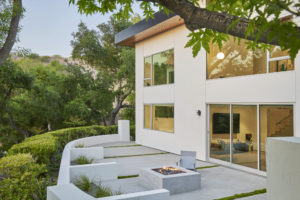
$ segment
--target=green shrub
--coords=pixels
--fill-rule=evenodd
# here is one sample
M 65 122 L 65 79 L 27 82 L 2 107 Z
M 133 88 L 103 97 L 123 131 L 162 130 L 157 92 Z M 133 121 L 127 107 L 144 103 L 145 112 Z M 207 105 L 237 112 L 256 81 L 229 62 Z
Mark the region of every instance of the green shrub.
M 50 162 L 49 158 L 53 157 L 53 156 L 57 149 L 57 139 L 53 136 L 47 133 L 42 135 L 38 135 L 25 139 L 25 141 L 21 143 L 14 145 L 9 149 L 8 154 L 9 155 L 14 155 L 20 153 L 30 153 L 36 160 L 37 158 L 37 162 L 46 164 Z
M 117 133 L 117 126 L 106 127 L 98 126 L 85 126 L 87 127 L 68 128 L 50 132 L 41 135 L 37 135 L 29 138 L 26 138 L 24 142 L 14 145 L 10 148 L 6 157 L 0 159 L 0 185 L 0 199 L 17 199 L 46 199 L 46 189 L 47 185 L 56 183 L 57 176 L 62 152 L 65 145 L 69 142 L 73 140 L 85 137 L 100 135 L 113 134 Z M 44 176 L 37 177 L 42 174 Z
M 46 178 L 42 176 L 46 173 L 45 165 L 36 164 L 30 154 L 16 154 L 18 155 L 9 156 L 5 157 L 0 160 L 0 175 L 1 179 L 0 184 L 0 199 L 4 200 L 35 199 L 45 199 L 46 189 Z
M 83 144 L 79 143 L 75 145 L 75 148 L 85 148 L 85 145 Z
M 131 141 L 135 141 L 136 137 L 135 136 L 135 125 L 130 125 L 130 139 Z
M 113 196 L 114 194 L 110 188 L 109 187 L 105 187 L 100 184 L 96 186 L 95 195 L 94 194 L 95 198 L 99 198 L 104 197 Z
M 81 176 L 80 177 L 75 179 L 74 184 L 75 185 L 82 190 L 86 192 L 87 192 L 91 191 L 92 187 L 92 183 L 89 179 L 89 178 L 83 175 Z
M 73 140 L 85 137 L 110 134 L 118 133 L 117 126 L 111 126 L 107 127 L 101 126 L 84 126 L 82 127 L 71 128 L 56 130 L 58 131 L 48 132 L 50 133 L 54 136 L 58 138 L 60 144 L 63 146 L 69 142 Z
M 93 162 L 93 159 L 89 159 L 86 157 L 82 155 L 80 156 L 79 157 L 75 159 L 75 163 L 79 165 L 90 164 Z

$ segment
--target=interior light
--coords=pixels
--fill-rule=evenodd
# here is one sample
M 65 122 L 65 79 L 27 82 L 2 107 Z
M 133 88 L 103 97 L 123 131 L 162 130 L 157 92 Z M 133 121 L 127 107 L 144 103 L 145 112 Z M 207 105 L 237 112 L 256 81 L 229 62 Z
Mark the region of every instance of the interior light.
M 217 55 L 217 59 L 222 60 L 220 59 L 224 59 L 224 57 L 225 57 L 223 52 L 219 52 Z

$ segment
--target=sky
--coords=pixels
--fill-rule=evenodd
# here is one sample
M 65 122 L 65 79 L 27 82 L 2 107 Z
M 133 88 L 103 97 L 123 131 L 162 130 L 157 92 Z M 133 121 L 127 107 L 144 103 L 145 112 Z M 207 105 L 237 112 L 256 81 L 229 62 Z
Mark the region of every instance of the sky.
M 109 14 L 105 15 L 97 14 L 90 16 L 80 15 L 77 10 L 78 7 L 68 4 L 69 0 L 23 0 L 23 5 L 26 10 L 24 17 L 21 21 L 22 28 L 19 34 L 19 42 L 15 44 L 15 47 L 20 47 L 30 49 L 34 53 L 41 55 L 60 55 L 64 57 L 70 57 L 72 49 L 70 42 L 72 39 L 72 32 L 76 32 L 77 26 L 81 21 L 87 24 L 88 28 L 96 28 L 97 25 L 108 21 L 110 16 Z M 136 11 L 140 11 L 139 7 L 136 5 L 134 9 Z

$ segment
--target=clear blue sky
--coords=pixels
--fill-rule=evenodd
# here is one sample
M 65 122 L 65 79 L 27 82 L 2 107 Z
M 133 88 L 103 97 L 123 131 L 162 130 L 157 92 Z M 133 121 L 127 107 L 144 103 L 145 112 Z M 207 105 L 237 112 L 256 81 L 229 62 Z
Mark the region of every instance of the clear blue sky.
M 19 42 L 14 46 L 27 48 L 40 55 L 50 55 L 58 54 L 64 57 L 70 57 L 72 49 L 70 43 L 72 39 L 71 33 L 77 31 L 77 26 L 82 20 L 90 28 L 95 28 L 99 24 L 105 22 L 109 19 L 109 14 L 105 16 L 98 14 L 91 16 L 80 15 L 77 11 L 77 6 L 69 6 L 68 0 L 24 0 L 23 4 L 26 10 L 25 15 L 21 22 L 22 29 L 19 35 L 20 42 Z M 135 11 L 140 9 L 136 6 Z

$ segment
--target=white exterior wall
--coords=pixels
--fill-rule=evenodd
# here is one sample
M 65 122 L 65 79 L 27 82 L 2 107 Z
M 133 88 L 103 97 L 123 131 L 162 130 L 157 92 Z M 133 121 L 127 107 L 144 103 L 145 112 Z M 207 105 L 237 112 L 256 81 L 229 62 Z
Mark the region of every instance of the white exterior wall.
M 182 150 L 192 150 L 197 151 L 197 158 L 204 160 L 206 155 L 205 122 L 205 97 L 204 99 L 205 89 L 205 60 L 205 52 L 201 50 L 200 56 L 193 58 L 191 48 L 183 48 L 188 40 L 187 36 L 188 31 L 184 25 L 151 38 L 136 45 L 136 134 L 136 142 L 151 147 L 160 149 L 178 154 Z M 144 87 L 144 57 L 173 48 L 174 48 L 174 64 L 175 69 L 174 76 L 175 83 L 173 84 L 148 87 Z M 161 104 L 164 103 L 174 103 L 175 112 L 174 115 L 174 133 L 168 133 L 159 131 L 143 129 L 143 122 L 144 115 L 143 104 Z M 197 115 L 197 110 L 201 110 L 203 114 L 200 116 Z
M 207 105 L 211 103 L 222 103 L 226 104 L 235 103 L 256 104 L 260 103 L 269 104 L 290 104 L 294 105 L 294 136 L 300 136 L 297 132 L 300 128 L 300 107 L 295 104 L 300 101 L 300 73 L 297 74 L 297 67 L 300 63 L 300 55 L 295 59 L 295 71 L 279 72 L 244 76 L 227 78 L 206 80 L 206 52 L 202 49 L 197 57 L 193 58 L 191 48 L 183 48 L 188 40 L 187 35 L 189 32 L 183 25 L 181 26 L 145 40 L 136 44 L 136 142 L 143 145 L 152 147 L 178 154 L 182 150 L 193 150 L 197 151 L 197 158 L 203 160 L 207 160 L 208 151 L 207 110 Z M 167 50 L 174 48 L 175 84 L 144 87 L 144 57 Z M 167 133 L 143 128 L 144 118 L 144 104 L 161 104 L 163 103 L 174 103 L 175 112 L 174 121 L 174 133 Z M 196 110 L 201 110 L 201 117 L 196 114 Z

